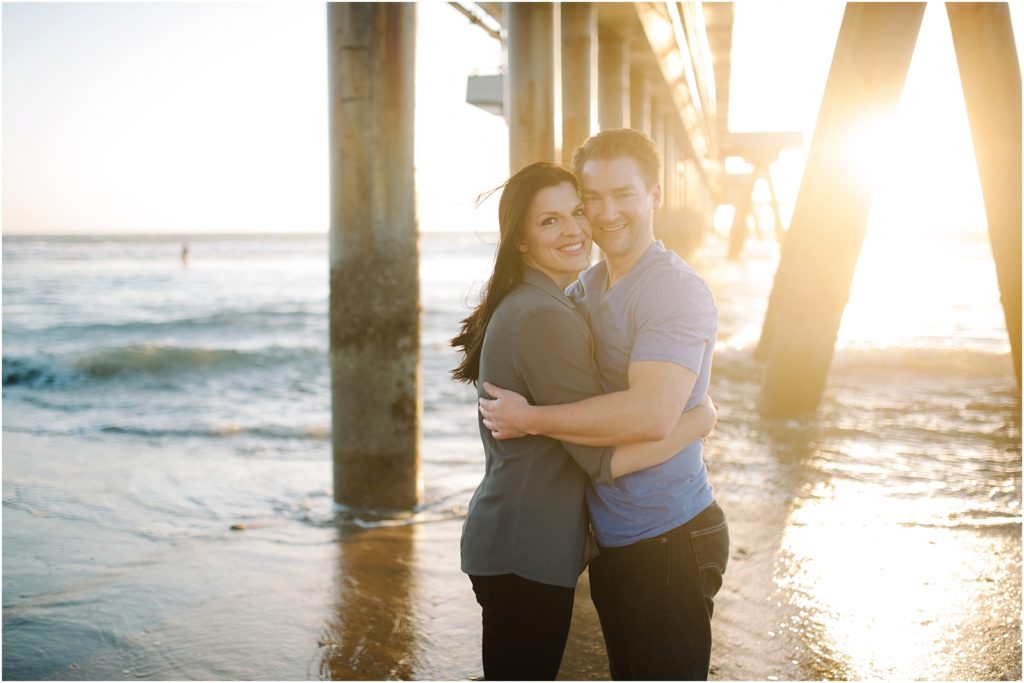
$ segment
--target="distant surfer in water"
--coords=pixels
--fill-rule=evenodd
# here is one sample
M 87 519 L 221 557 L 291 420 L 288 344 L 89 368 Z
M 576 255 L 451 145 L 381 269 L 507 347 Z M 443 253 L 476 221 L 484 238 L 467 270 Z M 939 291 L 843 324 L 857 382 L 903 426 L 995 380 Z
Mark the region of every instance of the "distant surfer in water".
M 190 249 L 188 241 L 185 241 L 182 246 L 181 253 L 181 258 L 183 265 L 187 267 L 189 265 L 190 257 Z

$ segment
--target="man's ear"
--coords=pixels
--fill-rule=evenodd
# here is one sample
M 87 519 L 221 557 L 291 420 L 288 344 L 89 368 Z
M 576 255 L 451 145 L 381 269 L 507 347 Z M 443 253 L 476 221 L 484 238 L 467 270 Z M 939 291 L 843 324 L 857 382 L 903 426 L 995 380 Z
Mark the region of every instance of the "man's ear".
M 653 209 L 659 209 L 661 205 L 662 197 L 662 191 L 660 183 L 656 183 L 650 190 L 652 196 L 653 204 Z

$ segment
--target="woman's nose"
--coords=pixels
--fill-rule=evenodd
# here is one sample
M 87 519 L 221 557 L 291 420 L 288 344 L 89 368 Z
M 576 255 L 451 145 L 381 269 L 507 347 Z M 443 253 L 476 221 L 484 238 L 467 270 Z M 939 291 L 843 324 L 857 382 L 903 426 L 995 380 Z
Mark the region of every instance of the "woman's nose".
M 570 236 L 574 236 L 579 234 L 582 232 L 582 228 L 579 224 L 580 218 L 572 215 L 569 220 L 565 221 L 563 225 L 563 234 Z
M 592 234 L 592 229 L 590 220 L 584 215 L 574 217 L 572 222 L 574 223 L 576 229 L 573 234 L 581 233 L 588 238 L 590 238 Z

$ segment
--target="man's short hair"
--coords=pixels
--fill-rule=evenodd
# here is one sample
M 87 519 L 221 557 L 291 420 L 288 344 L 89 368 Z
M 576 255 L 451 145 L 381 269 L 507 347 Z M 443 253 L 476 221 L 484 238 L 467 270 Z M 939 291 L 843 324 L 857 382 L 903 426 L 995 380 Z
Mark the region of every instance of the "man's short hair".
M 649 189 L 661 181 L 662 162 L 654 143 L 647 135 L 628 127 L 603 131 L 590 137 L 574 151 L 572 159 L 573 173 L 580 179 L 583 167 L 587 161 L 594 159 L 608 160 L 628 156 L 636 161 Z

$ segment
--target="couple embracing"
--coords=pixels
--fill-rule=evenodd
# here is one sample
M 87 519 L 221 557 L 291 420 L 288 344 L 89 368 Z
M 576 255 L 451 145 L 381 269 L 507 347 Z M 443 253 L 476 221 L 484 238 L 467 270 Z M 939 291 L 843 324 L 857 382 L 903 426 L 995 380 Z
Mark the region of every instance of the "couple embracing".
M 713 427 L 717 414 L 707 394 L 717 327 L 717 309 L 708 287 L 692 268 L 653 237 L 653 212 L 661 205 L 661 161 L 652 141 L 637 131 L 618 128 L 593 135 L 573 154 L 573 173 L 546 161 L 529 165 L 504 182 L 499 207 L 500 236 L 493 272 L 481 300 L 451 343 L 463 354 L 453 377 L 477 385 L 486 472 L 469 505 L 461 542 L 462 570 L 469 575 L 483 618 L 483 666 L 486 679 L 551 680 L 557 675 L 569 629 L 577 579 L 587 566 L 613 679 L 706 680 L 710 660 L 712 607 L 728 560 L 728 527 L 709 483 L 702 456 L 703 438 Z M 590 266 L 591 240 L 601 248 L 604 259 Z

